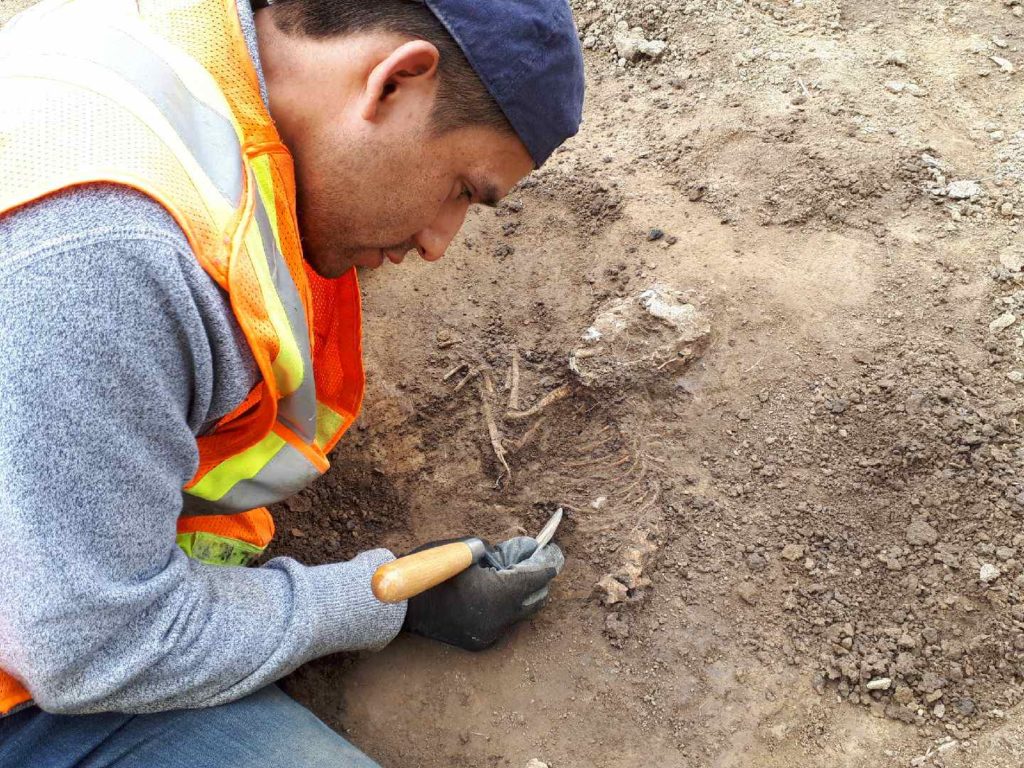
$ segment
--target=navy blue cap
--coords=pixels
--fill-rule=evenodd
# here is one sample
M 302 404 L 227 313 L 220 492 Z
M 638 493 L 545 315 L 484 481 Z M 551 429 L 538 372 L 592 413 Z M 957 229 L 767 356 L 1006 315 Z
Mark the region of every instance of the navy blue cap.
M 584 80 L 582 52 L 568 0 L 424 0 L 425 4 L 446 27 L 529 151 L 537 167 L 541 166 L 558 146 L 577 133 L 582 119 Z

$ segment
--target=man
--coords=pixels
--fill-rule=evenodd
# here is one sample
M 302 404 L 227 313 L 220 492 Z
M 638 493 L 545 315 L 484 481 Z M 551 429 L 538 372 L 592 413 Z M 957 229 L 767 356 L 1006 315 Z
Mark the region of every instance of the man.
M 354 268 L 399 264 L 410 250 L 430 261 L 440 260 L 472 204 L 493 205 L 579 127 L 583 92 L 581 56 L 567 0 L 280 0 L 253 8 L 234 0 L 43 0 L 0 33 L 0 360 L 0 766 L 370 766 L 374 764 L 272 685 L 297 666 L 324 653 L 383 647 L 403 628 L 470 649 L 484 648 L 542 605 L 563 561 L 559 550 L 519 539 L 499 545 L 494 554 L 504 569 L 478 566 L 406 603 L 383 605 L 370 592 L 371 575 L 394 554 L 374 549 L 348 562 L 307 567 L 284 557 L 250 568 L 274 532 L 266 505 L 285 498 L 327 469 L 327 454 L 354 419 L 362 398 L 359 297 Z

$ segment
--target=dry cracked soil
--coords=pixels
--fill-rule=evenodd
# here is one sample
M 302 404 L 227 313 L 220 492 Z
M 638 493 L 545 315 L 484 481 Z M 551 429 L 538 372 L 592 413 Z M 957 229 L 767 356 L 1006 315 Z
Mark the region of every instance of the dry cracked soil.
M 474 212 L 447 258 L 437 265 L 410 263 L 364 276 L 369 387 L 364 413 L 321 482 L 279 507 L 276 554 L 325 563 L 380 544 L 401 552 L 430 539 L 473 533 L 493 539 L 537 528 L 559 506 L 568 514 L 557 539 L 569 558 L 545 611 L 491 650 L 474 655 L 404 635 L 380 653 L 322 659 L 294 673 L 285 687 L 384 766 L 521 768 L 534 758 L 553 768 L 907 766 L 998 768 L 1024 765 L 1024 352 L 1024 7 L 1019 0 L 649 0 L 572 0 L 586 54 L 589 95 L 583 131 L 496 209 Z M 664 317 L 628 316 L 613 369 L 594 365 L 595 329 L 611 307 L 633 307 L 656 285 L 685 296 L 710 331 L 685 348 L 661 347 Z M 21 3 L 2 0 L 0 19 Z

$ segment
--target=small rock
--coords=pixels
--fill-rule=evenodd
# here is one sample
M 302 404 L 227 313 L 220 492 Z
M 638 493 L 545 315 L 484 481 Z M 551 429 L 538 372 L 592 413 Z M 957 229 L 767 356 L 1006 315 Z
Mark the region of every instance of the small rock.
M 845 412 L 849 406 L 849 402 L 842 398 L 838 398 L 827 401 L 827 407 L 830 412 L 837 415 Z
M 998 333 L 1014 324 L 1018 318 L 1015 315 L 1009 312 L 1005 312 L 990 323 L 989 330 L 993 333 Z
M 938 531 L 922 518 L 916 518 L 907 527 L 905 533 L 908 543 L 917 546 L 929 546 L 935 544 L 938 540 Z
M 958 180 L 948 184 L 946 188 L 946 195 L 951 199 L 961 200 L 983 195 L 983 189 L 978 181 L 970 180 Z
M 298 538 L 302 538 L 306 535 L 301 529 L 297 528 L 292 528 L 290 532 L 292 536 Z
M 597 590 L 602 593 L 601 598 L 603 603 L 607 606 L 613 605 L 622 602 L 626 600 L 628 596 L 628 590 L 626 586 L 611 575 L 607 574 L 598 581 L 596 585 Z
M 754 572 L 762 572 L 767 566 L 767 560 L 761 555 L 757 553 L 751 553 L 746 559 L 747 565 L 750 570 Z
M 887 81 L 884 85 L 885 89 L 894 94 L 898 94 L 904 91 L 906 87 L 906 83 L 898 81 Z
M 913 699 L 913 692 L 908 686 L 897 686 L 894 695 L 894 700 L 898 703 L 904 705 L 909 704 Z
M 737 585 L 737 593 L 743 601 L 752 606 L 757 604 L 759 595 L 757 589 L 753 583 L 745 581 Z
M 538 759 L 532 759 L 526 764 L 525 768 L 549 768 L 548 764 L 543 762 Z
M 647 240 L 652 242 L 660 240 L 664 237 L 665 234 L 664 231 L 658 228 L 653 228 L 649 230 L 647 236 Z
M 613 35 L 613 43 L 619 56 L 629 62 L 635 62 L 644 57 L 655 60 L 661 57 L 667 47 L 667 42 L 660 40 L 647 40 L 641 27 L 629 28 L 626 22 L 620 21 Z
M 991 56 L 990 60 L 998 66 L 1001 72 L 1008 74 L 1012 74 L 1015 70 L 1014 64 L 1007 59 L 997 56 Z
M 906 52 L 902 50 L 895 50 L 888 53 L 884 64 L 905 67 L 908 65 L 908 56 Z
M 891 678 L 885 677 L 875 678 L 865 684 L 865 689 L 869 691 L 882 690 L 888 690 L 892 683 Z
M 1014 213 L 1014 207 L 1012 203 L 1007 201 L 1001 204 L 1000 209 L 1000 214 L 1005 217 L 1012 217 Z
M 621 643 L 621 641 L 628 639 L 630 633 L 629 624 L 619 613 L 610 613 L 607 617 L 605 623 L 605 634 L 615 643 Z
M 958 713 L 964 716 L 969 716 L 975 713 L 976 709 L 976 706 L 972 699 L 964 697 L 958 700 L 955 706 Z
M 787 561 L 794 562 L 801 559 L 804 555 L 804 547 L 801 545 L 792 543 L 786 545 L 781 552 L 781 557 Z
M 1006 269 L 1011 272 L 1021 272 L 1024 268 L 1024 255 L 1009 251 L 1005 251 L 999 255 L 1000 264 Z M 1012 212 L 1012 204 L 1011 206 L 1011 214 Z M 1008 203 L 1003 205 L 1009 205 Z
M 898 640 L 898 647 L 905 650 L 910 650 L 917 647 L 917 641 L 912 635 L 906 634 L 902 634 Z
M 627 590 L 633 590 L 642 588 L 649 585 L 651 581 L 642 575 L 642 565 L 637 562 L 626 562 L 615 572 L 611 574 L 613 578 L 626 586 Z
M 1007 373 L 1007 378 L 1012 382 L 1016 384 L 1024 384 L 1024 371 L 1016 370 L 1012 370 Z
M 984 583 L 990 583 L 998 579 L 1001 574 L 1000 569 L 994 565 L 989 563 L 985 563 L 981 565 L 979 573 L 979 580 Z
M 286 499 L 283 503 L 291 512 L 300 513 L 310 512 L 313 507 L 311 500 L 305 495 L 301 494 L 297 494 Z

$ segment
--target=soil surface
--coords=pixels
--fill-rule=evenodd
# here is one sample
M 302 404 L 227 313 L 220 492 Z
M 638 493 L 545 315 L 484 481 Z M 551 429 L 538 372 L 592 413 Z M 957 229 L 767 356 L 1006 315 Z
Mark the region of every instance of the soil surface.
M 589 97 L 583 131 L 497 208 L 475 213 L 442 263 L 392 265 L 363 277 L 369 386 L 364 413 L 321 482 L 279 508 L 276 554 L 325 563 L 380 544 L 401 552 L 428 540 L 472 533 L 494 540 L 538 528 L 558 506 L 568 515 L 556 538 L 569 559 L 546 610 L 493 649 L 474 655 L 404 635 L 381 653 L 322 659 L 291 676 L 285 687 L 384 766 L 523 768 L 533 758 L 553 768 L 907 766 L 1007 767 L 1024 765 L 1024 273 L 1024 7 L 1019 0 L 730 0 L 574 1 L 587 59 Z M 652 287 L 678 298 L 692 322 L 683 338 L 648 306 Z M 612 341 L 607 319 L 622 316 L 626 326 Z

